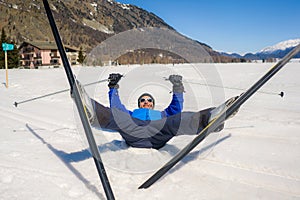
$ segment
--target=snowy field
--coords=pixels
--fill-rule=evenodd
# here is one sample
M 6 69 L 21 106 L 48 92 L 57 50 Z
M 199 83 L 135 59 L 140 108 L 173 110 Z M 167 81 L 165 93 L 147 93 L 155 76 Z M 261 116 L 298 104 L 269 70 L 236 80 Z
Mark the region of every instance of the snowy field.
M 156 200 L 235 199 L 300 199 L 300 63 L 289 63 L 258 92 L 244 104 L 235 117 L 227 122 L 224 130 L 218 133 L 213 133 L 207 138 L 165 176 L 148 189 L 138 190 L 139 186 L 186 144 L 195 136 L 181 136 L 173 138 L 162 150 L 128 148 L 117 133 L 93 129 L 106 170 L 116 199 L 129 200 Z M 32 70 L 13 69 L 9 71 L 9 88 L 5 88 L 5 71 L 0 69 L 0 118 L 0 200 L 29 199 L 77 200 L 106 199 L 93 160 L 90 155 L 78 119 L 77 112 L 68 92 L 21 104 L 16 107 L 12 104 L 31 98 L 69 88 L 63 68 Z M 137 105 L 136 98 L 145 89 L 155 95 L 158 110 L 169 104 L 171 85 L 162 79 L 170 73 L 178 73 L 183 75 L 186 87 L 184 110 L 196 110 L 216 105 L 225 99 L 241 93 L 263 75 L 273 64 L 269 63 L 251 64 L 211 64 L 195 66 L 184 65 L 166 66 L 132 66 L 87 68 L 73 67 L 74 72 L 83 83 L 87 83 L 105 79 L 110 72 L 126 73 L 120 84 L 120 95 L 127 108 L 132 109 Z M 100 83 L 86 88 L 93 97 L 108 106 L 107 83 Z M 210 75 L 204 71 L 215 68 L 220 77 L 201 77 Z M 205 84 L 218 86 L 222 83 L 223 88 L 205 86 Z M 282 98 L 278 95 L 282 90 L 286 95 Z M 201 73 L 193 73 L 199 67 Z

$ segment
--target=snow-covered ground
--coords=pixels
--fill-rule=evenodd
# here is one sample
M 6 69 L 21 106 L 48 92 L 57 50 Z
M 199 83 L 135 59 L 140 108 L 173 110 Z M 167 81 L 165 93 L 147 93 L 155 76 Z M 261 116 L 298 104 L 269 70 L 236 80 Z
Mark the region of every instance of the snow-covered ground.
M 181 136 L 173 138 L 162 150 L 128 148 L 121 139 L 119 134 L 93 129 L 106 170 L 116 199 L 136 200 L 171 199 L 177 200 L 216 199 L 300 199 L 300 63 L 289 63 L 257 93 L 246 102 L 235 117 L 227 122 L 224 130 L 219 133 L 213 133 L 207 138 L 165 176 L 148 189 L 139 190 L 138 187 L 187 143 L 195 136 Z M 63 68 L 56 69 L 24 70 L 19 69 L 9 70 L 9 88 L 5 88 L 5 70 L 0 70 L 0 117 L 0 199 L 6 200 L 21 199 L 58 199 L 62 200 L 73 199 L 106 199 L 93 160 L 90 156 L 75 108 L 68 92 L 21 104 L 14 108 L 13 103 L 68 88 L 68 83 Z M 188 65 L 162 66 L 132 66 L 87 68 L 73 67 L 74 72 L 83 83 L 87 83 L 107 78 L 109 72 L 120 72 L 126 75 L 120 83 L 120 94 L 125 105 L 132 110 L 136 105 L 136 98 L 145 88 L 156 96 L 157 109 L 162 109 L 170 100 L 170 85 L 163 78 L 173 71 L 184 76 L 186 92 L 184 110 L 194 110 L 214 106 L 231 96 L 238 95 L 251 85 L 271 67 L 270 63 L 252 64 L 204 64 L 192 67 Z M 107 83 L 101 83 L 86 88 L 92 97 L 107 105 Z M 200 77 L 210 75 L 204 71 L 215 68 L 220 77 Z M 221 82 L 224 89 L 206 86 L 202 83 L 219 85 Z M 282 98 L 278 95 L 282 90 L 286 95 Z M 199 66 L 201 73 L 192 73 Z M 162 81 L 157 80 L 160 76 Z

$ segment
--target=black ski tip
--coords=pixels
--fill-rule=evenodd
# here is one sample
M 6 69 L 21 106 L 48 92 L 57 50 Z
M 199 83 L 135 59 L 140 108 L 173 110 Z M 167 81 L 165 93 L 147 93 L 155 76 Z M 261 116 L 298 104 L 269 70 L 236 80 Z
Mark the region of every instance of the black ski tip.
M 144 184 L 143 184 L 137 188 L 140 189 L 145 189 L 149 187 L 148 185 L 148 187 Z
M 284 96 L 284 92 L 282 90 L 278 95 L 282 97 Z
M 16 102 L 14 102 L 14 106 L 17 107 L 18 103 Z
M 153 181 L 153 177 L 155 176 L 153 176 L 151 177 L 138 187 L 138 189 L 146 189 L 150 187 L 154 182 Z

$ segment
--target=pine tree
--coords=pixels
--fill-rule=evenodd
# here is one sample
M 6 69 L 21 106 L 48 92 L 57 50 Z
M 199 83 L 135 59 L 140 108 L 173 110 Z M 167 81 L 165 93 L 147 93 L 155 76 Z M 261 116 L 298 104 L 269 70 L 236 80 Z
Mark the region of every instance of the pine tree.
M 80 51 L 79 52 L 77 61 L 81 64 L 83 64 L 84 61 L 86 56 L 83 55 L 82 47 L 80 47 Z
M 18 68 L 20 65 L 20 58 L 19 51 L 17 47 L 17 46 L 13 40 L 12 44 L 14 44 L 14 48 L 13 50 L 8 52 L 8 68 Z
M 4 69 L 5 67 L 5 54 L 2 48 L 2 43 L 13 43 L 14 45 L 14 50 L 10 51 L 7 52 L 8 68 L 15 68 L 19 67 L 20 60 L 19 51 L 17 48 L 17 47 L 14 42 L 10 42 L 9 39 L 6 34 L 4 28 L 2 28 L 1 37 L 1 42 L 0 40 L 1 45 L 0 50 L 0 69 Z
M 0 69 L 4 69 L 5 67 L 5 57 L 4 52 L 2 47 L 2 43 L 6 43 L 7 41 L 6 36 L 6 34 L 3 27 L 2 29 L 0 43 Z

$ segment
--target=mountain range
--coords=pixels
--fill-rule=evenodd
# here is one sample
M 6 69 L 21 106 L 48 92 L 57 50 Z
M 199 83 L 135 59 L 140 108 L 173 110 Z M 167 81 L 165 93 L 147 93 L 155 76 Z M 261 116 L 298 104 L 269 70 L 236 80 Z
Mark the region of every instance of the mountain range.
M 123 4 L 113 0 L 48 0 L 58 28 L 64 44 L 78 49 L 81 48 L 86 52 L 88 52 L 105 40 L 119 33 L 134 29 L 148 27 L 154 27 L 167 29 L 175 32 L 180 35 L 176 30 L 159 17 L 154 14 L 136 6 L 127 4 Z M 14 43 L 19 44 L 23 42 L 38 41 L 54 41 L 54 40 L 42 2 L 37 0 L 0 0 L 0 29 L 4 28 L 5 32 Z M 223 56 L 206 44 L 198 41 L 194 41 L 202 46 L 210 55 L 215 62 L 239 62 L 239 59 L 233 59 L 227 56 Z M 151 49 L 149 53 L 142 54 L 152 56 L 149 60 L 153 60 L 153 53 L 159 54 Z M 186 37 L 190 42 L 192 39 Z M 170 60 L 174 60 L 171 55 Z
M 222 52 L 221 53 L 222 55 L 231 57 L 236 58 L 241 58 L 253 60 L 264 60 L 276 58 L 282 58 L 289 52 L 298 45 L 300 44 L 300 39 L 292 39 L 284 41 L 283 41 L 276 44 L 272 46 L 267 47 L 256 53 L 247 53 L 244 55 L 243 56 L 239 54 L 235 53 L 230 54 Z M 293 58 L 300 58 L 300 53 L 299 53 Z
M 168 29 L 176 32 L 176 30 L 155 14 L 133 5 L 125 4 L 120 3 L 114 0 L 48 0 L 51 8 L 64 44 L 78 49 L 82 47 L 84 51 L 88 52 L 102 42 L 110 37 L 122 32 L 137 28 L 146 27 L 155 27 Z M 0 29 L 4 28 L 5 32 L 16 44 L 20 44 L 25 41 L 54 41 L 42 2 L 38 0 L 0 0 Z M 208 44 L 197 41 L 209 53 L 215 62 L 236 62 L 245 61 L 249 59 L 264 59 L 270 56 L 281 56 L 291 49 L 284 49 L 269 51 L 264 51 L 253 54 L 247 54 L 243 56 L 236 54 L 231 54 L 223 53 L 213 50 Z M 146 55 L 152 56 L 155 51 L 151 50 L 152 53 Z
M 138 27 L 161 27 L 170 29 L 174 29 L 162 20 L 162 19 L 155 15 L 137 7 L 118 3 L 112 0 L 49 0 L 49 3 L 64 44 L 78 48 L 81 47 L 88 51 L 93 47 L 109 37 L 118 33 Z M 18 44 L 24 41 L 54 41 L 54 40 L 43 5 L 42 1 L 36 0 L 0 0 L 0 28 L 5 28 L 6 33 Z

